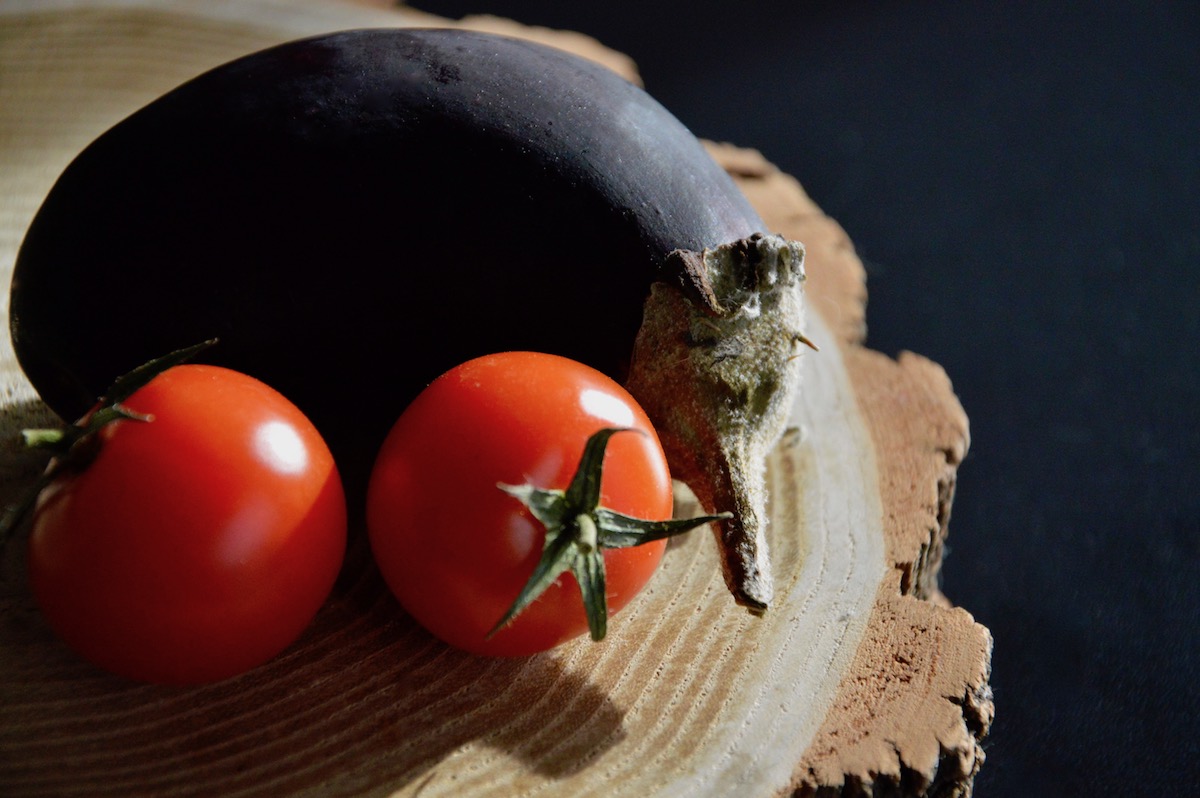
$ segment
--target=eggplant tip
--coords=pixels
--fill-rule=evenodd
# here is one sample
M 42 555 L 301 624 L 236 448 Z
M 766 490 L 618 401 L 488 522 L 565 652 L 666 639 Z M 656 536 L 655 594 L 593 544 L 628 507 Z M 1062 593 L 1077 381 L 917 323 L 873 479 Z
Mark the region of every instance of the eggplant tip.
M 801 369 L 795 343 L 803 340 L 804 247 L 780 236 L 760 234 L 697 253 L 672 253 L 676 279 L 655 283 L 645 304 L 642 326 L 637 336 L 627 387 L 656 425 L 674 476 L 688 485 L 706 511 L 731 511 L 734 517 L 718 526 L 727 584 L 736 600 L 756 613 L 767 609 L 774 595 L 768 550 L 765 479 L 766 457 L 784 432 L 799 386 Z

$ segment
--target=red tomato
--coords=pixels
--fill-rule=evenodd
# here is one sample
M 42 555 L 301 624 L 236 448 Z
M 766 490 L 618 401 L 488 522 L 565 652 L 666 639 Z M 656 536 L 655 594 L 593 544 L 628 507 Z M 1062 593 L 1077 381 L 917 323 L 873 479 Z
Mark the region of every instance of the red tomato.
M 342 485 L 328 447 L 305 416 L 279 393 L 245 374 L 211 366 L 185 365 L 166 370 L 122 403 L 131 410 L 153 416 L 149 421 L 119 420 L 100 429 L 96 457 L 80 470 L 65 470 L 38 497 L 29 544 L 29 576 L 34 595 L 48 621 L 66 643 L 92 662 L 120 675 L 144 681 L 178 684 L 210 682 L 237 674 L 273 658 L 297 638 L 327 597 L 342 563 L 346 542 L 346 511 Z
M 644 519 L 669 519 L 672 511 L 671 481 L 662 447 L 645 413 L 622 387 L 592 368 L 558 356 L 516 352 L 485 356 L 458 366 L 433 382 L 402 414 L 379 453 L 368 489 L 367 523 L 372 550 L 384 578 L 404 608 L 430 632 L 456 647 L 486 655 L 525 655 L 554 647 L 589 630 L 575 577 L 566 573 L 518 616 L 488 639 L 487 635 L 508 610 L 539 562 L 546 531 L 519 500 L 498 488 L 498 483 L 567 489 L 589 437 L 602 428 L 634 428 L 644 434 L 622 433 L 610 438 L 601 483 L 601 506 Z M 643 588 L 660 562 L 666 543 L 661 540 L 629 548 L 603 550 L 609 613 L 617 612 Z

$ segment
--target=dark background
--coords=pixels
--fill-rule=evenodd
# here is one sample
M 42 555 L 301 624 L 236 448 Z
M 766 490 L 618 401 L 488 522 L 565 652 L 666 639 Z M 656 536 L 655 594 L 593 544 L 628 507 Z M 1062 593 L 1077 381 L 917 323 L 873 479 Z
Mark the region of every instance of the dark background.
M 1200 64 L 1200 2 L 770 2 L 427 0 L 410 5 L 449 17 L 488 12 L 526 22 L 583 31 L 636 58 L 649 91 L 701 136 L 757 148 L 803 183 L 811 196 L 849 231 L 869 272 L 868 345 L 884 353 L 914 350 L 945 366 L 972 422 L 972 449 L 960 472 L 942 588 L 952 600 L 970 610 L 994 634 L 993 680 L 997 709 L 977 796 L 1200 795 L 1200 596 Z

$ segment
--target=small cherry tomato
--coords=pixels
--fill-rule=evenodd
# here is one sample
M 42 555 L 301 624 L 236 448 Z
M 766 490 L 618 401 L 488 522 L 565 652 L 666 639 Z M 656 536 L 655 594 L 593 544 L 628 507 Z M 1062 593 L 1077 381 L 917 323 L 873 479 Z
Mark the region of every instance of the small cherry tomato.
M 120 419 L 103 425 L 86 441 L 90 456 L 59 471 L 37 498 L 29 541 L 29 577 L 34 596 L 52 628 L 83 657 L 116 674 L 143 681 L 176 684 L 208 683 L 240 673 L 271 659 L 299 637 L 327 597 L 340 569 L 346 545 L 346 508 L 341 481 L 328 447 L 306 417 L 281 394 L 249 376 L 223 368 L 189 364 L 166 369 L 120 404 L 146 420 Z
M 523 351 L 484 356 L 456 367 L 433 382 L 400 416 L 378 455 L 368 488 L 367 523 L 372 551 L 385 580 L 402 605 L 427 630 L 456 647 L 485 655 L 526 655 L 551 648 L 591 630 L 593 638 L 603 637 L 604 615 L 624 607 L 649 581 L 664 554 L 664 536 L 682 530 L 670 521 L 672 509 L 671 480 L 663 450 L 645 413 L 620 385 L 588 366 L 557 356 Z M 588 508 L 569 507 L 563 514 L 563 535 L 574 535 L 568 551 L 549 546 L 546 517 L 568 506 L 558 500 L 591 491 L 576 475 L 586 451 L 604 467 Z M 600 618 L 588 616 L 578 576 L 598 569 L 587 581 L 597 587 Z M 647 519 L 638 533 L 651 542 L 606 537 L 605 519 L 618 519 L 626 531 Z M 539 589 L 528 593 L 532 574 L 553 559 L 558 565 Z M 526 602 L 512 618 L 508 616 L 519 596 Z

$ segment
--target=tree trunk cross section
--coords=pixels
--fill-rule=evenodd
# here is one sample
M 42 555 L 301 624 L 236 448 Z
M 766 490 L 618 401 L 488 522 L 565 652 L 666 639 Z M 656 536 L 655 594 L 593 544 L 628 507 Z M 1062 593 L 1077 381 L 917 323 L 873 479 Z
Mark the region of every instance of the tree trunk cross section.
M 788 177 L 754 151 L 712 142 L 709 149 L 757 207 L 770 229 L 807 247 L 809 334 L 821 351 L 803 353 L 803 384 L 789 430 L 768 461 L 770 540 L 778 598 L 760 618 L 733 604 L 725 588 L 714 538 L 700 530 L 674 542 L 647 591 L 615 618 L 602 645 L 582 640 L 545 655 L 519 660 L 483 660 L 449 649 L 419 629 L 390 598 L 358 534 L 335 593 L 302 639 L 279 658 L 243 676 L 204 688 L 170 689 L 118 681 L 80 661 L 54 638 L 30 597 L 20 536 L 4 549 L 0 585 L 0 784 L 5 795 L 194 795 L 601 796 L 968 795 L 983 758 L 981 743 L 991 723 L 990 634 L 939 594 L 936 584 L 958 468 L 969 443 L 968 423 L 944 371 L 909 352 L 894 360 L 864 347 L 866 278 L 849 237 Z M 20 240 L 39 203 L 70 158 L 106 127 L 194 74 L 245 52 L 298 36 L 365 25 L 454 25 L 530 37 L 591 57 L 636 80 L 633 62 L 580 34 L 530 28 L 487 16 L 452 22 L 380 2 L 73 3 L 15 1 L 0 11 L 0 267 L 6 287 Z M 15 443 L 19 429 L 53 421 L 21 374 L 5 335 L 0 347 L 0 501 L 11 502 L 32 483 L 42 461 Z

